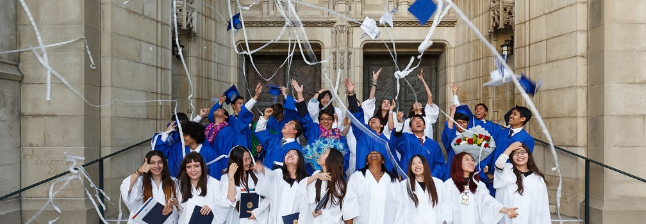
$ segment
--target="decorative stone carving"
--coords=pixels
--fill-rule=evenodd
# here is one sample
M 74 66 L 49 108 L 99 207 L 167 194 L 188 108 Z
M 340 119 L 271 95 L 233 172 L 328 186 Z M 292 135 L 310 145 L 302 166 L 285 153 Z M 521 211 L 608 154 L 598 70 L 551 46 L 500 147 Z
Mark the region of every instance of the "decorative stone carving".
M 197 15 L 197 11 L 195 5 L 195 0 L 175 0 L 176 4 L 177 22 L 177 26 L 179 27 L 178 31 L 182 32 L 182 33 L 197 34 L 197 31 L 195 26 Z
M 489 32 L 492 33 L 505 28 L 505 25 L 509 25 L 513 30 L 514 26 L 514 10 L 515 0 L 491 0 L 490 11 L 490 24 L 491 24 Z

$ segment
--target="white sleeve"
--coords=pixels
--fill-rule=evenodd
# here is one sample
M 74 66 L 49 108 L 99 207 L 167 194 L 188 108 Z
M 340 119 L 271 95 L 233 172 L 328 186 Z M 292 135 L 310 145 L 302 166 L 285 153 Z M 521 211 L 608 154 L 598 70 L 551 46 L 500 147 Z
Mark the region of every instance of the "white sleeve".
M 345 117 L 345 113 L 343 113 L 341 109 L 337 107 L 334 107 L 335 111 L 335 115 L 336 114 L 338 118 L 335 122 L 337 126 L 332 128 L 337 128 L 341 130 L 343 130 L 344 129 L 343 120 Z
M 321 104 L 314 98 L 312 98 L 307 104 L 308 111 L 310 116 L 315 123 L 318 123 L 319 108 L 319 104 Z
M 203 118 L 201 116 L 197 115 L 196 116 L 192 121 L 197 123 L 201 122 L 201 121 Z
M 161 135 L 161 139 L 159 139 L 163 142 L 166 142 L 168 138 L 169 134 L 172 130 L 167 132 L 163 132 L 159 135 Z
M 236 188 L 236 192 L 235 201 L 232 202 L 228 197 L 229 182 L 228 178 L 228 174 L 223 174 L 220 179 L 221 180 L 219 184 L 220 186 L 218 194 L 216 194 L 220 197 L 218 199 L 223 202 L 227 204 L 231 207 L 235 207 L 237 202 L 240 200 L 240 196 L 241 194 L 240 189 L 241 188 L 233 186 Z
M 342 215 L 344 220 L 349 220 L 354 218 L 360 215 L 361 211 L 361 204 L 359 200 L 359 193 L 361 190 L 360 188 L 362 175 L 359 170 L 349 178 L 346 194 L 344 198 L 343 206 L 342 211 Z
M 143 196 L 141 191 L 142 189 L 142 178 L 138 177 L 130 192 L 128 190 L 130 185 L 130 181 L 131 175 L 123 180 L 120 187 L 121 195 L 123 201 L 129 211 L 133 211 L 138 209 L 143 203 Z
M 368 99 L 362 102 L 361 106 L 364 112 L 364 118 L 366 125 L 368 122 L 369 118 L 373 117 L 376 105 L 376 98 L 371 98 L 373 99 Z
M 503 188 L 506 187 L 510 185 L 516 184 L 516 177 L 512 170 L 513 165 L 508 163 L 504 163 L 503 165 L 503 169 L 501 170 L 497 168 L 494 173 L 494 180 L 495 178 L 494 185 L 493 183 L 495 189 Z M 499 165 L 497 164 L 496 164 L 496 168 Z
M 260 116 L 258 122 L 257 121 L 255 132 L 261 132 L 266 130 L 267 128 L 268 119 L 267 121 L 264 117 L 265 116 Z
M 404 131 L 402 129 L 404 128 L 404 124 L 403 123 L 395 122 L 395 132 L 400 132 Z
M 252 98 L 244 105 L 247 110 L 252 111 L 253 106 L 256 104 L 257 100 L 256 100 L 253 98 Z
M 497 169 L 502 170 L 505 168 L 505 163 L 506 165 L 508 158 L 509 160 L 509 156 L 505 154 L 501 154 L 496 160 L 495 162 L 495 166 Z
M 456 106 L 460 106 L 460 103 L 457 95 L 453 95 L 453 104 L 458 105 Z
M 269 200 L 272 200 L 275 187 L 277 186 L 277 179 L 278 177 L 282 177 L 282 173 L 281 169 L 271 170 L 270 168 L 264 167 L 265 171 L 265 175 L 261 177 L 262 176 L 259 176 L 258 183 L 256 186 L 256 193 L 260 196 L 262 196 Z
M 433 105 L 426 104 L 425 109 L 425 115 L 427 120 L 428 118 L 431 124 L 437 123 L 436 122 L 439 116 L 439 107 L 435 104 L 431 104 Z
M 438 197 L 438 203 L 436 207 L 436 208 L 440 209 L 438 211 L 438 215 L 440 222 L 444 221 L 447 223 L 452 223 L 453 221 L 452 217 L 453 219 L 451 200 L 450 195 L 448 192 L 446 184 L 444 183 L 440 180 L 436 178 L 434 178 L 435 182 L 436 190 Z
M 412 130 L 410 128 L 410 118 L 408 118 L 404 121 L 403 126 L 403 132 L 406 133 L 412 133 Z
M 478 209 L 479 207 L 479 215 L 480 213 L 482 223 L 498 223 L 502 219 L 505 214 L 500 212 L 500 211 L 504 206 L 498 201 L 490 195 L 487 189 L 485 184 L 479 181 L 478 186 L 476 193 L 476 199 L 479 204 Z
M 213 223 L 223 223 L 227 220 L 230 209 L 229 203 L 224 202 L 221 200 L 219 200 L 220 194 L 219 195 L 221 186 L 218 180 L 209 176 L 207 182 L 207 204 L 213 213 L 214 219 Z

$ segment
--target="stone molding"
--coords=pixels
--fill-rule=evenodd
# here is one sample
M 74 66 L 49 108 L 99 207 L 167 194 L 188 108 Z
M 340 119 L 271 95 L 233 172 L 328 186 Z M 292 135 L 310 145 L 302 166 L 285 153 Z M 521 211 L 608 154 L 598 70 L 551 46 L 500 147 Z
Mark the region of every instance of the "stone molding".
M 489 32 L 492 33 L 505 28 L 505 25 L 509 25 L 514 30 L 514 10 L 515 0 L 491 0 L 490 10 L 490 27 Z
M 281 27 L 285 25 L 285 21 L 245 21 L 245 27 Z M 303 21 L 302 23 L 303 27 L 333 27 L 336 21 Z M 421 27 L 418 21 L 394 21 L 393 23 L 394 27 Z M 446 20 L 440 22 L 438 26 L 441 27 L 453 27 L 457 24 L 457 19 L 452 19 Z M 430 27 L 433 22 L 429 21 L 422 27 Z M 352 27 L 359 27 L 360 24 L 353 23 L 349 25 Z
M 179 27 L 178 31 L 183 31 L 187 32 L 191 34 L 197 34 L 197 31 L 195 27 L 196 22 L 197 18 L 197 12 L 195 4 L 195 0 L 175 0 L 176 8 L 175 8 L 177 16 L 177 26 Z
M 21 73 L 18 68 L 18 63 L 9 61 L 1 60 L 0 61 L 0 79 L 10 80 L 15 81 L 22 81 L 23 77 L 24 77 Z

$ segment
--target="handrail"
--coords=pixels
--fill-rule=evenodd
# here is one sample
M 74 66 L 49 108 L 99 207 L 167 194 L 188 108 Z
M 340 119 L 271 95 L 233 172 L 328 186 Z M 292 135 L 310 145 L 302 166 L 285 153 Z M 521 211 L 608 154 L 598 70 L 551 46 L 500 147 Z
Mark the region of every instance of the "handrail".
M 0 196 L 0 201 L 1 201 L 15 195 L 30 189 L 46 183 L 53 180 L 70 173 L 69 169 L 68 171 L 61 173 L 41 181 L 18 190 L 10 193 L 1 197 Z M 101 162 L 106 159 L 129 150 L 133 148 L 137 147 L 143 144 L 152 140 L 152 138 L 149 138 L 149 139 L 142 141 L 138 143 L 105 156 L 94 160 L 90 162 L 83 164 L 82 167 L 86 167 L 95 163 L 100 162 Z M 75 170 L 78 168 L 74 168 Z
M 598 165 L 616 172 L 632 178 L 639 181 L 646 183 L 646 179 L 637 176 L 605 164 L 589 158 L 573 152 L 560 147 L 555 145 L 554 148 L 571 155 Z M 549 146 L 549 143 L 536 138 L 534 138 L 534 140 L 547 146 Z
M 590 163 L 593 163 L 616 172 L 632 178 L 639 181 L 646 183 L 645 179 L 626 172 L 597 161 L 565 149 L 558 146 L 554 146 L 554 148 L 561 151 L 584 160 L 585 160 L 585 189 L 584 210 L 585 208 L 584 215 L 584 224 L 590 224 L 590 180 L 591 176 L 590 171 Z M 536 138 L 534 140 L 544 145 L 549 146 L 549 143 Z

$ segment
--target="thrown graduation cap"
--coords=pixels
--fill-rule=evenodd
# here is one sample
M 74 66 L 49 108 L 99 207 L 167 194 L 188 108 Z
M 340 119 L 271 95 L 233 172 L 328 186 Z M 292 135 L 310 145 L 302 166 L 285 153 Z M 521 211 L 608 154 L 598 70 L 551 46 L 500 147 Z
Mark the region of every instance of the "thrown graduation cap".
M 471 120 L 474 116 L 472 112 L 468 106 L 469 105 L 461 105 L 457 107 L 456 108 L 456 113 L 460 113 L 465 115 Z
M 430 18 L 435 11 L 436 11 L 437 7 L 433 1 L 431 0 L 417 0 L 416 2 L 411 5 L 408 9 L 408 10 L 411 14 L 417 18 L 421 26 L 423 26 Z
M 378 37 L 380 33 L 379 29 L 376 25 L 376 21 L 373 19 L 368 18 L 370 17 L 366 17 L 360 27 L 366 33 L 363 35 L 367 35 L 366 34 L 372 38 L 373 40 Z
M 242 28 L 242 24 L 239 18 L 240 17 L 240 13 L 238 13 L 234 15 L 230 20 L 227 27 L 227 31 L 231 29 L 232 27 L 236 29 L 240 29 Z
M 239 95 L 239 93 L 235 85 L 233 85 L 223 93 L 226 97 L 226 101 L 225 99 L 226 104 L 231 104 Z
M 542 83 L 542 80 L 539 80 L 538 84 L 535 82 L 529 79 L 530 78 L 523 74 L 521 74 L 519 81 L 520 84 L 528 95 L 533 96 L 534 96 L 534 94 L 538 92 Z
M 275 104 L 277 101 L 277 96 L 281 94 L 281 90 L 279 86 L 275 86 L 275 85 L 268 84 L 269 88 L 270 87 L 268 92 L 269 94 L 274 96 L 273 101 Z

